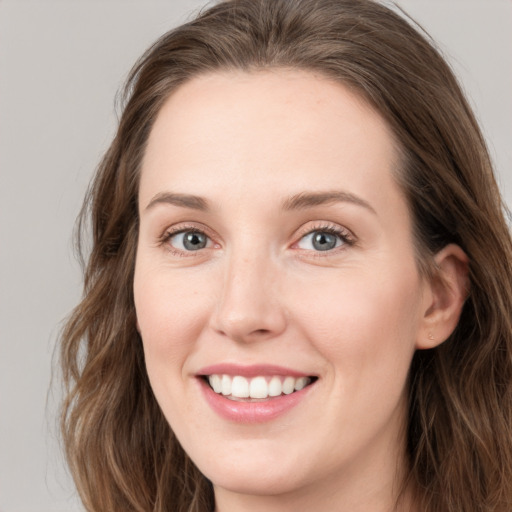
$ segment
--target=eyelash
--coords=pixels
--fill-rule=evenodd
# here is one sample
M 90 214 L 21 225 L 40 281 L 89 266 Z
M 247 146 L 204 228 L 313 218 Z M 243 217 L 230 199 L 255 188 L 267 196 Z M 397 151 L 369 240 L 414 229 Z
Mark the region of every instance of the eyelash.
M 324 224 L 320 224 L 309 227 L 302 233 L 300 235 L 297 241 L 292 245 L 296 245 L 307 236 L 314 233 L 327 233 L 338 237 L 342 242 L 341 246 L 329 250 L 323 251 L 303 250 L 309 253 L 314 257 L 327 257 L 344 250 L 348 247 L 354 246 L 356 242 L 356 239 L 350 231 L 337 225 L 328 224 Z
M 353 246 L 356 242 L 351 232 L 345 228 L 329 224 L 320 224 L 309 228 L 300 234 L 298 239 L 292 246 L 296 245 L 307 236 L 316 232 L 327 233 L 338 237 L 343 244 L 339 247 L 324 251 L 302 250 L 311 254 L 315 257 L 326 257 L 336 252 L 345 250 L 347 246 Z M 181 226 L 178 228 L 172 228 L 166 231 L 159 239 L 159 245 L 164 246 L 172 254 L 181 257 L 189 257 L 194 256 L 194 253 L 201 251 L 183 251 L 175 248 L 169 243 L 172 237 L 182 233 L 197 233 L 205 235 L 210 241 L 213 238 L 207 234 L 207 230 L 201 229 L 196 226 Z
M 169 243 L 172 237 L 182 233 L 196 233 L 203 234 L 210 240 L 212 240 L 212 237 L 208 235 L 205 229 L 201 229 L 196 226 L 185 226 L 187 225 L 176 228 L 172 228 L 163 233 L 159 240 L 158 245 L 163 246 L 169 251 L 172 255 L 182 257 L 190 257 L 195 255 L 194 253 L 200 251 L 183 251 L 175 248 Z

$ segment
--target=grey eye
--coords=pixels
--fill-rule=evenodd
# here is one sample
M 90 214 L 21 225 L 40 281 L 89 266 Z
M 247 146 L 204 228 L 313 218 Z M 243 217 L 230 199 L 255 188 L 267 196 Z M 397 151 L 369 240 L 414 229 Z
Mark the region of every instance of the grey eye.
M 204 248 L 208 246 L 209 241 L 208 236 L 201 232 L 197 231 L 186 231 L 177 233 L 170 238 L 170 242 L 172 246 L 178 249 L 186 251 L 196 251 Z
M 304 236 L 298 243 L 298 247 L 302 249 L 318 251 L 326 251 L 331 250 L 342 245 L 342 240 L 340 235 L 323 231 L 314 231 Z
M 319 232 L 315 232 L 313 235 L 312 244 L 315 249 L 321 251 L 329 250 L 335 248 L 339 238 L 335 235 L 329 233 Z

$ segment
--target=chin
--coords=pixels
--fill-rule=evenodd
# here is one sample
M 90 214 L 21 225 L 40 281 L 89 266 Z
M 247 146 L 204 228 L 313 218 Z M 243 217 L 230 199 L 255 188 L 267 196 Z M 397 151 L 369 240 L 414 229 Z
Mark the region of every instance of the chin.
M 215 488 L 221 488 L 229 491 L 233 493 L 256 496 L 266 495 L 267 496 L 288 494 L 305 486 L 305 484 L 297 473 L 297 468 L 287 468 L 283 467 L 270 469 L 265 467 L 254 467 L 251 465 L 246 465 L 242 468 L 218 468 L 210 474 L 204 473 L 206 477 L 210 480 Z
M 201 453 L 196 459 L 192 453 L 191 458 L 202 473 L 211 481 L 215 488 L 222 488 L 238 494 L 257 495 L 277 495 L 289 493 L 308 484 L 305 472 L 311 474 L 304 465 L 304 456 L 300 462 L 293 454 L 301 453 L 299 448 L 291 449 L 289 445 L 287 454 L 281 444 L 281 450 L 271 446 L 262 446 L 260 442 L 246 441 L 243 451 L 234 446 L 228 450 L 224 450 L 216 456 L 205 457 Z M 248 449 L 251 444 L 253 449 Z

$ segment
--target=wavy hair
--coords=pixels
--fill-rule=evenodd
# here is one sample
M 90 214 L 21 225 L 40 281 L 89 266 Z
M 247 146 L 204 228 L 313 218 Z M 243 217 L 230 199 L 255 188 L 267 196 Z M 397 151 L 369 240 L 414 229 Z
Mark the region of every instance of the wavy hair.
M 402 165 L 396 176 L 407 198 L 413 220 L 418 266 L 423 274 L 435 279 L 434 254 L 446 244 L 457 243 L 469 257 L 470 290 L 458 326 L 445 344 L 414 354 L 409 381 L 409 412 L 407 430 L 408 475 L 406 483 L 417 489 L 418 509 L 422 512 L 503 512 L 512 510 L 512 246 L 502 203 L 482 133 L 454 75 L 429 38 L 391 10 L 371 0 L 234 0 L 220 2 L 201 13 L 196 19 L 165 34 L 140 59 L 129 76 L 124 95 L 124 108 L 115 137 L 99 166 L 81 212 L 79 227 L 92 226 L 92 245 L 85 269 L 83 299 L 70 316 L 61 336 L 61 364 L 66 391 L 61 420 L 65 451 L 81 498 L 88 511 L 212 512 L 214 503 L 212 487 L 181 448 L 155 400 L 146 374 L 141 340 L 137 332 L 132 287 L 138 231 L 137 199 L 140 165 L 151 128 L 163 103 L 178 86 L 201 74 L 230 69 L 249 71 L 272 68 L 293 68 L 314 71 L 351 88 L 368 101 L 388 123 L 400 145 Z

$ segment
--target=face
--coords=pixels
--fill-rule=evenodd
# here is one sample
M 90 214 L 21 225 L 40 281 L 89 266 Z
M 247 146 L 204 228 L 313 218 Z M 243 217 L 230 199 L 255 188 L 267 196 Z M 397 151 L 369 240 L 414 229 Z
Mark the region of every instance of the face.
M 216 494 L 287 494 L 328 485 L 340 489 L 340 482 L 372 481 L 375 488 L 386 487 L 402 454 L 406 380 L 425 308 L 424 287 L 415 260 L 410 217 L 405 199 L 394 178 L 398 164 L 393 138 L 383 119 L 357 96 L 339 84 L 303 71 L 269 71 L 249 74 L 229 72 L 197 77 L 174 92 L 162 109 L 151 132 L 141 172 L 140 193 L 140 228 L 134 284 L 136 310 L 150 381 L 159 404 L 186 452 L 214 485 Z

